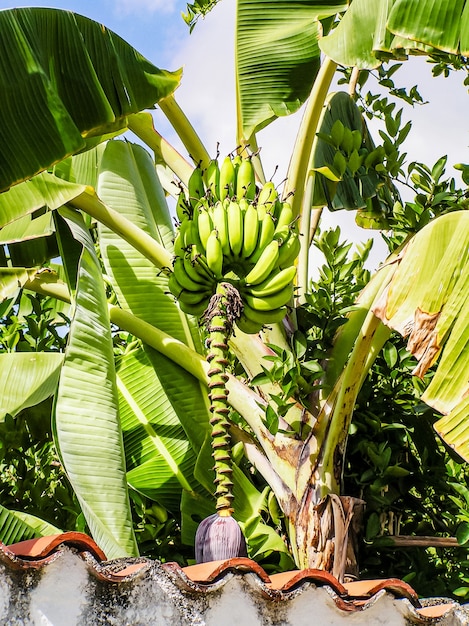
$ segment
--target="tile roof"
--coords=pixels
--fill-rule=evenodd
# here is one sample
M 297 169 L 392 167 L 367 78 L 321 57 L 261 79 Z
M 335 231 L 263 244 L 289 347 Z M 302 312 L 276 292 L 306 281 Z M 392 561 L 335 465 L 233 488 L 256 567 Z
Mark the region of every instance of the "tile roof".
M 133 558 L 124 558 L 107 561 L 104 553 L 94 541 L 86 534 L 75 532 L 66 533 L 25 541 L 8 546 L 0 543 L 0 563 L 13 570 L 38 570 L 46 568 L 66 550 L 71 550 L 84 561 L 91 576 L 105 583 L 115 583 L 142 580 L 156 563 L 182 592 L 200 596 L 221 588 L 233 577 L 251 577 L 265 599 L 276 602 L 287 601 L 309 586 L 325 588 L 338 609 L 346 614 L 364 611 L 385 594 L 389 594 L 392 598 L 405 600 L 409 623 L 434 624 L 446 623 L 465 624 L 469 621 L 446 622 L 448 615 L 461 608 L 459 604 L 449 600 L 421 601 L 410 585 L 399 579 L 364 580 L 342 583 L 326 571 L 314 569 L 297 570 L 269 575 L 259 564 L 248 558 L 235 558 L 182 567 L 173 562 L 160 564 L 145 557 Z

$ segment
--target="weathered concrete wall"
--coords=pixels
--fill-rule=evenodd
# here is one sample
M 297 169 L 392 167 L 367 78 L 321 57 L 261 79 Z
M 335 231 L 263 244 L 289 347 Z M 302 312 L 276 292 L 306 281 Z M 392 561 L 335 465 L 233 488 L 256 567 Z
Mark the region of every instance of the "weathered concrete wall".
M 438 624 L 442 626 L 456 626 L 469 623 L 469 613 L 464 607 L 447 605 L 442 616 L 428 618 L 412 606 L 410 600 L 397 598 L 382 589 L 367 601 L 346 603 L 328 586 L 319 587 L 307 582 L 288 592 L 274 592 L 253 572 L 225 572 L 221 578 L 207 584 L 193 583 L 180 569 L 141 559 L 139 563 L 127 569 L 131 574 L 120 576 L 119 567 L 113 567 L 112 562 L 100 563 L 88 554 L 80 555 L 67 548 L 62 548 L 44 563 L 36 562 L 26 567 L 23 562 L 0 563 L 0 626 L 182 626 L 341 626 L 345 625 L 382 626 L 403 626 L 407 624 Z

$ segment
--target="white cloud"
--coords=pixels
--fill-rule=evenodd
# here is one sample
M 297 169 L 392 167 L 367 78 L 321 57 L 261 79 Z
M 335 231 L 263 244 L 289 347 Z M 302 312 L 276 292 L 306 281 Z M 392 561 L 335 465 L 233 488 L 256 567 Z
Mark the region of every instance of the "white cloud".
M 210 153 L 214 155 L 219 141 L 221 157 L 236 148 L 234 68 L 234 40 L 235 0 L 222 0 L 206 18 L 199 21 L 192 34 L 179 47 L 171 62 L 171 67 L 184 67 L 183 82 L 175 96 L 198 132 Z M 430 104 L 413 109 L 398 101 L 397 108 L 404 106 L 404 119 L 413 118 L 413 128 L 406 147 L 409 160 L 419 160 L 431 166 L 443 154 L 449 154 L 448 165 L 461 161 L 469 162 L 468 150 L 469 138 L 465 114 L 467 93 L 462 84 L 463 77 L 457 75 L 448 80 L 431 78 L 431 68 L 421 59 L 412 59 L 394 76 L 396 85 L 404 84 L 409 87 L 418 83 L 424 98 L 430 100 Z M 278 120 L 259 133 L 258 139 L 266 177 L 271 178 L 277 166 L 275 181 L 279 184 L 285 177 L 302 112 Z M 364 241 L 372 236 L 372 232 L 361 229 L 355 225 L 353 212 L 324 213 L 324 227 L 340 224 L 344 237 L 351 241 Z M 370 267 L 375 267 L 384 259 L 386 252 L 384 244 L 376 234 Z M 170 134 L 170 140 L 177 142 L 177 138 Z M 378 142 L 379 137 L 375 128 L 374 133 Z

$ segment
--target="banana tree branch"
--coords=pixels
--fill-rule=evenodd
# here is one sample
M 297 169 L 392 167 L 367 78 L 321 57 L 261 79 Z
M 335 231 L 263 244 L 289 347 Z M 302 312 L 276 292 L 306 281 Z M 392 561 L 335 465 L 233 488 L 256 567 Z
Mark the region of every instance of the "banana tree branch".
M 148 259 L 158 268 L 171 267 L 172 261 L 172 256 L 169 251 L 129 220 L 116 211 L 106 206 L 98 197 L 91 187 L 87 187 L 85 191 L 70 202 L 71 205 L 81 210 L 108 227 L 132 245 Z
M 337 67 L 335 62 L 326 57 L 322 64 L 315 81 L 301 122 L 289 167 L 284 192 L 284 198 L 294 193 L 292 200 L 292 207 L 294 215 L 299 215 L 302 207 L 302 198 L 312 146 L 316 135 L 319 120 L 328 91 Z
M 158 161 L 163 161 L 186 186 L 193 170 L 193 166 L 166 140 L 154 129 L 153 118 L 150 113 L 142 112 L 128 117 L 128 128 L 146 144 L 150 148 L 154 151 Z
M 194 163 L 204 169 L 207 167 L 211 159 L 205 147 L 188 119 L 175 100 L 174 95 L 170 95 L 157 103 L 173 127 L 187 150 Z

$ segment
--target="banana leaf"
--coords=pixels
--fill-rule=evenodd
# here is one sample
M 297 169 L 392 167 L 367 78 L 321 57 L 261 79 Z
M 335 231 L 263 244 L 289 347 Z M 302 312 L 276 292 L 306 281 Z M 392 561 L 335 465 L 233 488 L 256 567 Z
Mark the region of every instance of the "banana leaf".
M 354 0 L 335 29 L 320 40 L 319 44 L 321 51 L 340 65 L 355 66 L 361 69 L 372 69 L 378 67 L 381 62 L 390 58 L 399 59 L 405 59 L 410 54 L 427 54 L 435 50 L 431 47 L 435 44 L 413 36 L 411 32 L 398 32 L 398 36 L 394 36 L 395 28 L 391 28 L 388 20 L 400 3 L 400 0 Z M 408 5 L 412 5 L 411 12 L 421 20 L 420 24 L 423 28 L 431 12 L 428 7 L 423 12 L 419 9 L 427 2 L 418 3 L 411 1 Z M 445 23 L 441 22 L 442 28 L 446 27 Z
M 22 8 L 0 10 L 0 106 L 2 113 L 0 128 L 0 141 L 2 148 L 0 159 L 0 190 L 4 190 L 17 183 L 28 178 L 70 155 L 87 148 L 87 138 L 97 140 L 126 127 L 126 115 L 151 107 L 158 101 L 173 92 L 179 83 L 181 73 L 161 70 L 154 66 L 118 36 L 98 23 L 69 11 L 40 8 Z
M 387 325 L 408 339 L 408 347 L 418 361 L 413 373 L 422 378 L 432 365 L 436 368 L 429 384 L 422 397 L 425 402 L 440 412 L 452 416 L 439 422 L 438 431 L 464 458 L 469 459 L 466 443 L 469 436 L 469 414 L 467 410 L 467 397 L 469 393 L 469 380 L 467 367 L 469 352 L 469 265 L 469 211 L 455 211 L 434 220 L 414 236 L 402 252 L 398 265 L 385 291 L 373 307 L 374 313 Z
M 119 303 L 122 308 L 201 352 L 203 352 L 197 322 L 183 314 L 169 293 L 167 272 L 160 272 L 131 245 L 122 240 L 120 236 L 105 226 L 99 225 L 99 242 L 104 264 Z M 112 208 L 128 219 L 168 249 L 172 251 L 173 233 L 168 207 L 151 158 L 143 148 L 134 144 L 114 141 L 108 144 L 101 161 L 98 189 L 99 196 Z M 182 368 L 162 355 L 147 347 L 147 354 L 159 380 L 193 447 L 201 455 L 195 469 L 196 477 L 210 490 L 212 480 L 211 467 L 213 463 L 204 443 L 209 429 L 209 419 L 207 390 Z
M 323 32 L 320 20 L 346 10 L 348 2 L 339 1 L 303 0 L 294 2 L 287 0 L 273 2 L 265 0 L 237 0 L 236 52 L 236 75 L 238 110 L 238 135 L 246 139 L 278 117 L 296 112 L 308 97 L 320 65 L 320 53 L 318 41 Z
M 101 268 L 94 250 L 94 245 L 79 213 L 63 208 L 61 214 L 67 222 L 74 236 L 84 246 L 77 275 L 78 279 L 74 314 L 72 319 L 64 363 L 61 372 L 55 410 L 55 431 L 60 455 L 93 537 L 109 558 L 138 554 L 133 528 L 126 481 L 125 462 L 119 416 L 117 391 L 112 341 L 108 309 Z
M 10 510 L 0 504 L 0 541 L 6 545 L 10 545 L 22 541 L 37 537 L 59 534 L 62 531 L 56 527 L 32 515 L 21 512 Z
M 16 352 L 0 354 L 0 370 L 2 374 L 2 384 L 0 392 L 0 420 L 3 421 L 7 413 L 13 416 L 17 415 L 23 409 L 38 404 L 56 392 L 60 370 L 63 360 L 63 354 L 50 352 L 39 353 L 35 352 Z

